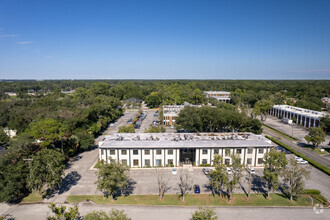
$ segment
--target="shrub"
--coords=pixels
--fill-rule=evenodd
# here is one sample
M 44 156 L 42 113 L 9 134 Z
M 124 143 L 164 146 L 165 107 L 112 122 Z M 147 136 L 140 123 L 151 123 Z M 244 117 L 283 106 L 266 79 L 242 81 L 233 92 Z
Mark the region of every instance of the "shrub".
M 320 195 L 311 195 L 311 196 L 314 200 L 314 204 L 315 202 L 315 200 L 321 203 L 326 206 L 328 206 L 328 201 L 324 196 Z
M 319 195 L 322 193 L 318 190 L 314 189 L 305 189 L 303 192 L 303 194 L 314 195 Z
M 209 164 L 200 164 L 201 167 L 209 167 L 211 165 Z

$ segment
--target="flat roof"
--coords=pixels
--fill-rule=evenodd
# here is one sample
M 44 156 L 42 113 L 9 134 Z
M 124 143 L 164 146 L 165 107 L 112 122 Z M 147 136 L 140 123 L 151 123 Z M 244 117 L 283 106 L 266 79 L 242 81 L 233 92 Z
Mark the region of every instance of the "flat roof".
M 272 107 L 278 109 L 282 110 L 286 110 L 286 111 L 294 113 L 299 114 L 310 117 L 319 118 L 323 117 L 327 115 L 327 113 L 323 112 L 316 111 L 298 107 L 287 105 L 275 105 Z
M 229 94 L 232 92 L 222 91 L 204 91 L 204 93 L 208 93 L 221 94 Z
M 114 133 L 110 135 L 106 135 L 99 143 L 99 148 L 218 148 L 229 147 L 233 148 L 248 147 L 271 147 L 271 141 L 267 139 L 261 135 L 256 135 L 252 133 L 248 133 L 244 132 L 245 133 Z

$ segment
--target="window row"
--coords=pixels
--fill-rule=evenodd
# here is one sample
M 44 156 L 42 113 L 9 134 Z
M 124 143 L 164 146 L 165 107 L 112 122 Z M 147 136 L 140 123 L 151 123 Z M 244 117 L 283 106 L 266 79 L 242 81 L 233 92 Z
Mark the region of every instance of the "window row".
M 230 156 L 231 151 L 230 150 L 228 147 L 226 150 L 225 148 L 225 156 Z M 251 154 L 253 153 L 253 149 L 252 148 L 248 148 L 247 150 L 247 154 Z M 162 154 L 162 150 L 161 149 L 157 149 L 159 150 L 156 150 L 156 155 L 160 155 Z M 264 149 L 263 148 L 259 148 L 258 151 L 259 154 L 263 154 L 264 153 Z M 204 155 L 208 154 L 208 149 L 203 149 L 202 152 L 203 156 Z M 242 154 L 242 149 L 236 149 L 236 154 Z M 127 150 L 121 150 L 121 155 L 127 155 Z M 139 150 L 133 150 L 133 155 L 139 155 Z M 144 155 L 150 155 L 150 150 L 144 150 Z M 167 154 L 169 155 L 173 155 L 173 150 L 167 150 Z M 116 153 L 116 151 L 114 150 L 110 150 L 110 155 L 115 155 Z M 214 149 L 214 154 L 219 154 L 219 149 Z M 104 151 L 102 148 L 101 153 L 101 155 L 104 155 Z
M 246 162 L 248 166 L 249 165 L 252 165 L 252 159 L 250 158 L 248 158 Z M 226 165 L 230 165 L 230 159 L 224 159 L 224 164 Z M 257 161 L 258 164 L 263 164 L 263 158 L 258 158 Z M 209 159 L 202 159 L 202 164 L 207 164 L 208 160 Z
M 162 164 L 162 159 L 156 159 L 155 162 L 155 166 L 161 166 Z M 151 166 L 151 162 L 150 159 L 145 159 L 144 162 L 144 166 Z M 139 159 L 133 159 L 133 166 L 139 166 Z M 121 162 L 124 165 L 128 165 L 128 163 L 127 159 L 122 159 Z M 166 164 L 170 165 L 173 164 L 173 159 L 168 159 L 167 161 L 168 163 Z

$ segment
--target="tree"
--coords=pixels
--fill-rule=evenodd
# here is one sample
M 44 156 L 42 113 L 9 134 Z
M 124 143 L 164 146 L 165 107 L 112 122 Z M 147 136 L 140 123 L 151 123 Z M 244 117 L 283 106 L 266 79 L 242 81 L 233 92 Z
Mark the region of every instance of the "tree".
M 185 194 L 190 190 L 191 190 L 192 186 L 192 179 L 190 175 L 188 170 L 186 169 L 181 168 L 179 172 L 180 176 L 179 179 L 179 183 L 178 183 L 180 190 L 182 198 L 182 200 L 183 202 L 185 198 Z
M 130 219 L 126 213 L 122 210 L 114 209 L 112 209 L 109 214 L 109 216 L 106 212 L 102 211 L 94 211 L 87 214 L 82 218 L 85 220 L 130 220 Z
M 264 170 L 263 172 L 264 176 L 262 177 L 265 181 L 267 186 L 267 195 L 268 199 L 270 197 L 270 193 L 272 190 L 277 189 L 279 185 L 279 181 L 278 178 L 282 169 L 286 166 L 287 162 L 285 155 L 283 152 L 278 152 L 274 149 L 272 149 L 264 155 Z
M 0 128 L 0 146 L 6 145 L 9 141 L 10 139 L 9 137 L 5 132 L 1 126 Z
M 320 124 L 321 128 L 325 130 L 327 132 L 329 132 L 330 130 L 330 116 L 328 115 L 325 116 L 320 119 Z
M 145 98 L 147 99 L 145 100 L 149 107 L 152 108 L 159 107 L 159 106 L 162 102 L 162 101 L 158 93 L 153 92 Z
M 79 218 L 80 216 L 78 211 L 78 207 L 77 206 L 73 207 L 70 207 L 67 211 L 66 206 L 61 206 L 57 207 L 54 203 L 51 203 L 50 207 L 49 207 L 55 215 L 55 216 L 48 217 L 48 220 L 74 220 Z
M 113 200 L 116 195 L 118 190 L 122 191 L 128 184 L 128 176 L 127 171 L 129 171 L 129 168 L 116 161 L 112 159 L 110 159 L 110 164 L 105 164 L 101 166 L 97 174 L 98 178 L 98 180 L 96 181 L 98 189 L 104 192 L 104 193 L 107 198 L 109 194 Z
M 265 99 L 258 101 L 254 106 L 253 111 L 255 114 L 256 115 L 260 115 L 261 119 L 261 121 L 265 121 L 267 117 L 269 110 L 273 107 L 274 103 L 270 100 L 263 100 Z
M 228 181 L 229 177 L 226 171 L 226 168 L 224 164 L 223 163 L 223 157 L 222 159 L 221 155 L 215 155 L 213 161 L 214 166 L 215 164 L 215 169 L 211 171 L 210 172 L 210 176 L 209 185 L 211 186 L 213 195 L 217 194 L 220 196 L 223 191 L 223 187 Z
M 311 142 L 316 148 L 323 142 L 325 141 L 326 134 L 324 132 L 320 127 L 313 127 L 309 129 L 309 134 L 305 136 L 305 140 L 309 143 Z
M 34 122 L 32 122 L 29 126 L 28 133 L 34 138 L 42 141 L 40 144 L 41 146 L 46 147 L 55 142 L 60 140 L 61 138 L 64 134 L 61 128 L 62 124 L 57 121 L 53 119 L 47 118 L 48 119 L 44 119 Z
M 44 186 L 52 190 L 53 190 L 61 184 L 62 178 L 64 174 L 65 165 L 64 164 L 65 160 L 65 156 L 61 153 L 56 150 L 50 149 L 43 149 L 36 154 L 36 155 L 32 157 L 32 161 L 30 163 L 30 176 L 28 179 L 28 185 L 27 183 L 28 189 L 41 191 Z
M 123 126 L 119 127 L 118 133 L 135 133 L 135 129 L 133 124 L 129 124 L 131 125 Z
M 157 180 L 157 184 L 159 192 L 159 196 L 161 200 L 162 199 L 165 193 L 169 188 L 168 185 L 169 179 L 166 175 L 164 170 L 158 167 L 155 167 L 156 176 Z
M 192 216 L 191 219 L 192 220 L 217 220 L 218 218 L 214 210 L 210 208 L 199 208 L 199 210 L 195 211 Z
M 303 193 L 305 183 L 303 178 L 308 179 L 309 179 L 310 175 L 310 171 L 298 165 L 297 161 L 292 158 L 291 157 L 289 165 L 284 168 L 282 174 L 284 182 L 286 183 L 288 187 L 284 189 L 292 202 L 294 196 L 295 197 Z
M 233 154 L 235 155 L 231 155 L 232 165 L 232 175 L 227 182 L 225 182 L 227 189 L 228 200 L 231 202 L 232 198 L 232 193 L 236 186 L 239 182 L 242 174 L 241 175 L 242 170 L 241 159 L 239 155 Z

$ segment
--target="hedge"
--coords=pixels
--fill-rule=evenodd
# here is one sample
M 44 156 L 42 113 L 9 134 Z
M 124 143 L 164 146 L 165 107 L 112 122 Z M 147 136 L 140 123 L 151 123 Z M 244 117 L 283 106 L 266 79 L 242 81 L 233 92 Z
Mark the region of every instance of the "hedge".
M 303 154 L 286 145 L 274 138 L 267 135 L 264 136 L 269 139 L 275 143 L 283 147 L 300 157 L 307 161 L 313 166 L 320 170 L 328 175 L 330 175 L 330 169 L 324 166 L 309 158 L 308 158 Z
M 328 201 L 324 196 L 320 195 L 311 195 L 312 198 L 317 201 L 321 203 L 326 206 L 330 205 L 328 204 L 329 202 Z M 314 202 L 315 204 L 315 201 Z
M 314 189 L 305 189 L 303 192 L 303 194 L 314 195 L 319 195 L 322 193 L 318 190 Z

